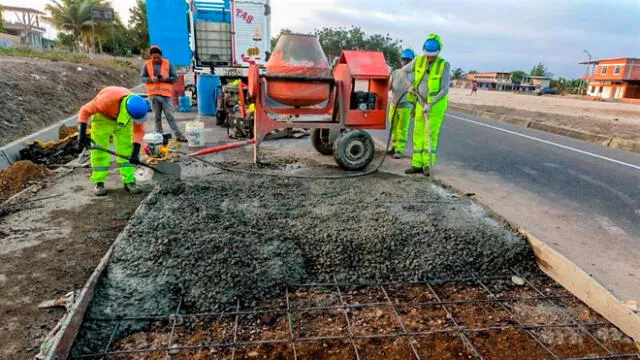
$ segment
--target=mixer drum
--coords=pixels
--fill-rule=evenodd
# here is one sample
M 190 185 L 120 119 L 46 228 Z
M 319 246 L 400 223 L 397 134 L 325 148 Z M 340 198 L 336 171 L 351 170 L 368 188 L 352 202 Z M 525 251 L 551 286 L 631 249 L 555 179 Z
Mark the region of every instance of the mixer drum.
M 270 98 L 282 104 L 299 107 L 317 105 L 329 99 L 331 79 L 329 63 L 316 36 L 300 34 L 282 34 L 279 39 L 266 67 L 267 73 L 267 93 Z M 293 78 L 308 77 L 308 81 L 293 80 Z

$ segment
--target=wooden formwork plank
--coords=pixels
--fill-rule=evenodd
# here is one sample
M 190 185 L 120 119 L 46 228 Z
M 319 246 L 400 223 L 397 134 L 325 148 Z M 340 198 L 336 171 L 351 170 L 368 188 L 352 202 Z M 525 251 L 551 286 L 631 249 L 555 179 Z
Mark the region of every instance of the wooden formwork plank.
M 44 360 L 61 360 L 67 358 L 74 343 L 83 321 L 85 314 L 94 295 L 95 289 L 102 274 L 105 270 L 113 250 L 118 243 L 122 241 L 126 230 L 131 225 L 128 223 L 112 244 L 84 286 L 64 321 L 61 328 L 56 334 Z M 133 219 L 137 214 L 147 211 L 148 204 L 153 196 L 160 190 L 157 186 L 151 192 L 140 204 L 132 216 Z
M 519 229 L 520 233 L 525 236 L 536 256 L 539 267 L 549 276 L 609 321 L 615 325 L 626 334 L 633 338 L 636 344 L 640 346 L 640 316 L 636 314 L 582 269 L 552 248 L 524 230 Z

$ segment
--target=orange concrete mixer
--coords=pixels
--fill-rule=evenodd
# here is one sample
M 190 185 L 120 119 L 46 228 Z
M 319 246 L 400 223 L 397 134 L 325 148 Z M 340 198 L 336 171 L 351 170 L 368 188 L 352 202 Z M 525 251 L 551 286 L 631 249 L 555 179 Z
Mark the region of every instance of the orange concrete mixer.
M 258 65 L 253 64 L 249 66 L 247 87 L 249 96 L 254 100 L 255 110 L 253 114 L 254 138 L 246 141 L 220 145 L 199 151 L 189 156 L 199 156 L 227 150 L 250 144 L 254 146 L 254 162 L 259 162 L 259 148 L 265 136 L 275 129 L 288 128 L 313 128 L 312 146 L 323 155 L 332 155 L 339 166 L 348 170 L 361 170 L 367 167 L 373 158 L 375 147 L 372 137 L 365 129 L 385 129 L 389 86 L 389 69 L 383 53 L 374 51 L 343 51 L 332 71 L 316 36 L 296 34 L 284 34 L 280 38 L 267 65 L 265 74 L 260 74 Z M 246 86 L 241 82 L 240 89 Z
M 291 79 L 318 78 L 331 78 L 329 63 L 316 36 L 299 34 L 282 34 L 266 66 L 266 73 L 272 78 L 267 81 L 267 93 L 272 100 L 290 106 L 309 106 L 316 105 L 328 100 L 330 93 L 330 87 L 329 83 L 308 82 L 304 83 L 296 81 L 292 83 Z

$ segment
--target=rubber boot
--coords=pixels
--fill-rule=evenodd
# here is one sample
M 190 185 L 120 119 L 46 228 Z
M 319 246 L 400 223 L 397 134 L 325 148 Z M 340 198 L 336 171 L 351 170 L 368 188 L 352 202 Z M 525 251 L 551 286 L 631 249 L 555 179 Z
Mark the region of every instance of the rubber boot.
M 107 195 L 107 191 L 105 188 L 104 183 L 100 182 L 101 183 L 96 183 L 94 190 L 94 195 L 97 196 L 105 196 Z
M 188 142 L 188 139 L 183 135 L 179 133 L 180 134 L 176 134 L 176 140 L 179 142 L 184 143 Z
M 394 155 L 395 153 L 395 149 L 393 148 L 389 149 L 387 151 L 388 156 L 389 155 Z
M 403 153 L 401 152 L 395 152 L 392 157 L 395 159 L 402 159 L 403 157 Z
M 427 177 L 430 177 L 431 173 L 430 172 L 430 168 L 429 166 L 425 166 L 423 169 L 423 175 Z
M 407 174 L 409 175 L 423 173 L 423 168 L 412 167 L 410 168 L 405 170 L 405 174 Z
M 124 184 L 124 189 L 128 192 L 132 194 L 139 194 L 142 192 L 140 188 L 135 184 L 137 183 L 127 183 L 129 184 Z

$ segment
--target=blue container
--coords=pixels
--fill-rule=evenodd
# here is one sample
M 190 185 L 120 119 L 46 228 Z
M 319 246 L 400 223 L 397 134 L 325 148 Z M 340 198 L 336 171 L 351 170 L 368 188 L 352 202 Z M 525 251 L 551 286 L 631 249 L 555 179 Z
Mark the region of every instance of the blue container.
M 159 45 L 163 52 L 163 57 L 167 58 L 174 66 L 190 66 L 192 63 L 192 52 L 190 47 L 189 32 L 189 26 L 187 14 L 189 7 L 186 1 L 168 0 L 146 0 L 146 6 L 150 41 L 150 45 Z
M 207 74 L 200 74 L 197 79 L 197 88 L 198 110 L 200 114 L 210 116 L 216 115 L 216 103 L 218 92 L 218 88 L 222 85 L 219 76 Z
M 178 108 L 179 112 L 190 112 L 191 110 L 191 97 L 188 95 L 184 95 L 179 97 L 179 104 Z

